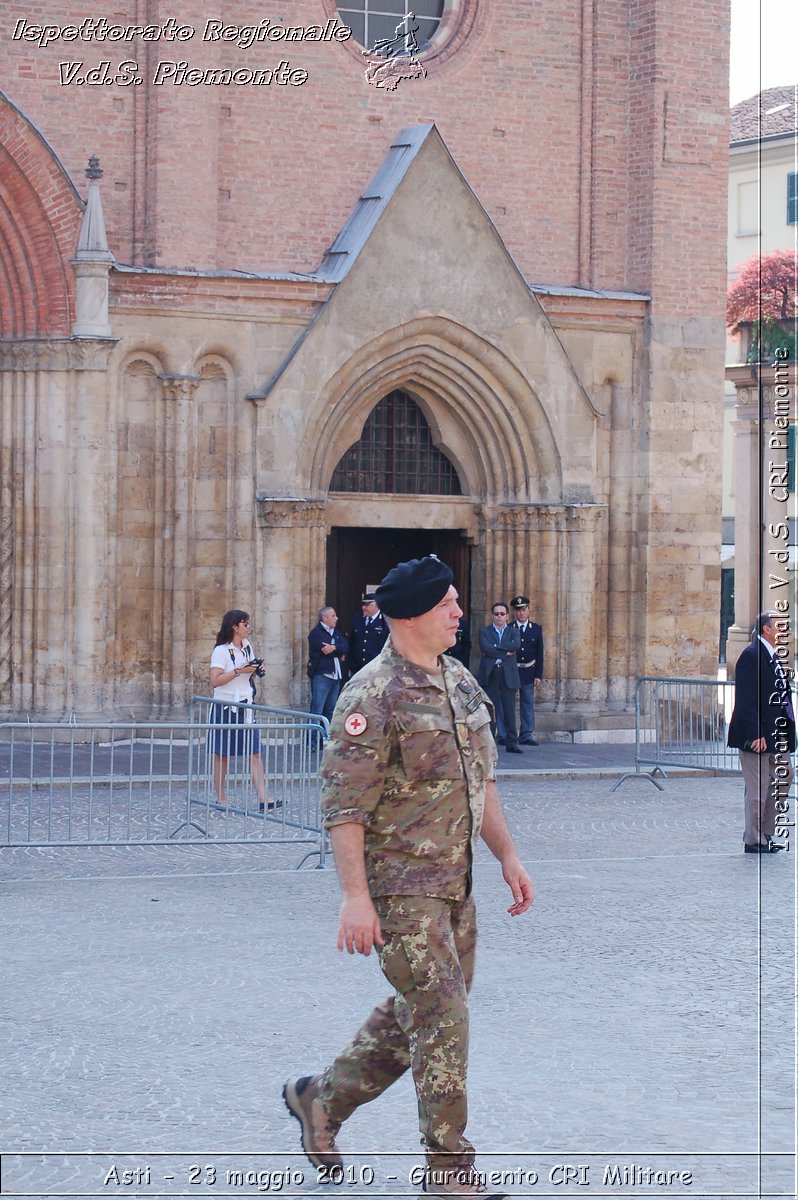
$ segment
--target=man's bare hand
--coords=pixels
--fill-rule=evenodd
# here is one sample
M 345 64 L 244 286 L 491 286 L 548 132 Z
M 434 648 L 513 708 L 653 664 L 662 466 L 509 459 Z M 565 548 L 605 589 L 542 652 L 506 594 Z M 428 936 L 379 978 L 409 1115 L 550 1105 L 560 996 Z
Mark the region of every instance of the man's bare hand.
M 507 910 L 510 915 L 517 916 L 526 911 L 534 903 L 534 887 L 530 877 L 521 865 L 516 856 L 502 863 L 503 877 L 510 888 L 513 896 L 514 902 Z
M 371 952 L 373 946 L 381 947 L 383 943 L 379 919 L 371 897 L 366 895 L 343 899 L 340 910 L 338 939 L 337 944 L 339 952 L 345 948 L 350 954 L 359 953 L 368 956 Z

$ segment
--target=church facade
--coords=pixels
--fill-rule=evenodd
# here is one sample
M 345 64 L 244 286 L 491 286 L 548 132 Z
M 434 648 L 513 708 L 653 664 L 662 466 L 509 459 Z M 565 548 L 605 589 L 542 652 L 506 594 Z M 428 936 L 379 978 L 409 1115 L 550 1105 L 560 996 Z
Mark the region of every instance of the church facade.
M 628 722 L 637 676 L 714 673 L 717 643 L 724 324 L 728 5 L 628 0 L 488 4 L 481 0 L 405 5 L 296 0 L 280 7 L 244 2 L 230 25 L 207 0 L 181 5 L 179 22 L 162 3 L 123 3 L 112 17 L 87 19 L 77 4 L 61 0 L 42 26 L 15 7 L 0 45 L 4 91 L 0 96 L 0 454 L 0 713 L 46 717 L 176 716 L 193 693 L 205 694 L 209 655 L 222 612 L 235 605 L 253 612 L 253 641 L 268 666 L 264 702 L 306 706 L 306 636 L 323 602 L 335 604 L 345 629 L 361 595 L 397 560 L 435 551 L 450 564 L 474 627 L 487 622 L 492 601 L 525 591 L 548 641 L 540 724 L 552 730 L 591 730 Z

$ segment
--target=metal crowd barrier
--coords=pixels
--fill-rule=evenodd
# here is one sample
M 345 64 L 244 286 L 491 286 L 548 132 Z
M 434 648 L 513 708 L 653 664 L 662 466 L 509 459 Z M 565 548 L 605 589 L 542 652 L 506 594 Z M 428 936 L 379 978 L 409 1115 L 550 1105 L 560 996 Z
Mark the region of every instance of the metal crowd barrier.
M 678 767 L 717 772 L 740 772 L 738 752 L 726 746 L 727 729 L 734 703 L 734 682 L 704 679 L 640 677 L 635 692 L 635 771 L 624 774 L 610 790 L 615 791 L 625 780 L 641 776 L 650 780 L 659 790 L 664 790 L 657 776 L 667 778 L 665 767 Z M 648 771 L 641 769 L 647 766 L 653 768 Z
M 170 845 L 207 840 L 216 843 L 310 843 L 314 848 L 301 858 L 318 857 L 318 866 L 324 867 L 328 843 L 321 824 L 318 766 L 322 745 L 329 732 L 327 720 L 301 712 L 250 704 L 248 724 L 209 722 L 210 699 L 194 697 L 188 722 L 108 723 L 0 722 L 0 846 Z M 226 757 L 225 804 L 219 804 L 214 778 L 215 748 L 218 737 L 234 739 L 226 745 L 243 751 Z M 252 772 L 252 740 L 257 730 L 266 785 L 266 803 L 262 811 Z

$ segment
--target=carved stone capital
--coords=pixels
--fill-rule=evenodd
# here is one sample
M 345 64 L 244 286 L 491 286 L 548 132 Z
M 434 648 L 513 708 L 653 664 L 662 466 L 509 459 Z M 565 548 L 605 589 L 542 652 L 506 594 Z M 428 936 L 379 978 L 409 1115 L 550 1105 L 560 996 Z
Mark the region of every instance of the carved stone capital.
M 199 376 L 165 373 L 158 376 L 162 384 L 164 399 L 175 400 L 183 399 L 192 400 L 201 380 Z
M 259 525 L 264 528 L 313 528 L 324 527 L 326 523 L 326 509 L 325 500 L 294 497 L 270 497 L 258 494 L 256 498 L 257 518 Z
M 37 338 L 0 340 L 0 371 L 17 372 L 87 370 L 107 371 L 110 358 L 119 338 L 72 337 L 61 339 Z
M 736 392 L 736 415 L 740 420 L 757 421 L 761 410 L 767 419 L 772 419 L 776 414 L 785 415 L 785 405 L 794 404 L 798 385 L 798 365 L 792 359 L 767 364 L 726 367 L 726 379 L 734 384 Z
M 539 504 L 505 504 L 492 509 L 480 505 L 476 511 L 481 533 L 499 530 L 515 533 L 528 532 L 593 532 L 598 528 L 607 511 L 607 504 L 579 502 L 575 503 Z
M 568 532 L 583 532 L 592 533 L 596 531 L 606 516 L 608 509 L 606 504 L 581 503 L 565 506 L 565 515 Z

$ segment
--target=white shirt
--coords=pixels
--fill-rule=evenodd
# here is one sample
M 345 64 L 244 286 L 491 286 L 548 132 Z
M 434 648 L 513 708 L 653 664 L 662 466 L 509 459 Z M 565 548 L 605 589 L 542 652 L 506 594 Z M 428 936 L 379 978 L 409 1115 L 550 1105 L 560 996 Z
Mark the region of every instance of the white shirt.
M 232 643 L 216 646 L 212 653 L 210 666 L 219 668 L 226 673 L 243 666 L 252 661 L 252 649 L 248 640 L 244 640 L 241 650 Z M 213 699 L 217 701 L 236 702 L 248 702 L 253 698 L 249 680 L 249 673 L 235 676 L 220 686 L 214 688 Z

